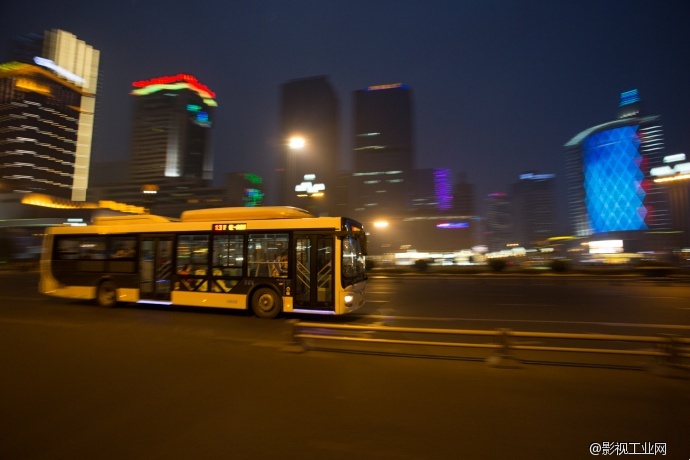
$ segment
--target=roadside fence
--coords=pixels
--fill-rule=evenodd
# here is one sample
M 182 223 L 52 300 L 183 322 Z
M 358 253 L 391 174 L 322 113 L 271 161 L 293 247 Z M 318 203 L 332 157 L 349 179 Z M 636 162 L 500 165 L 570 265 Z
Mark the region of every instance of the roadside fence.
M 481 360 L 495 367 L 514 368 L 528 363 L 578 365 L 646 369 L 665 374 L 690 371 L 690 339 L 674 335 L 642 336 L 634 335 L 536 332 L 525 332 L 508 329 L 482 330 L 400 327 L 380 325 L 361 325 L 306 322 L 298 320 L 288 320 L 292 338 L 291 350 L 296 351 L 321 350 L 458 359 Z

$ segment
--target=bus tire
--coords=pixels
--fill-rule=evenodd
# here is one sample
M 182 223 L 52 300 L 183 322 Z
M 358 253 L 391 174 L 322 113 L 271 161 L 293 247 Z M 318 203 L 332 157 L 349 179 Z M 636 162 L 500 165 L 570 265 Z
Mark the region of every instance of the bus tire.
M 97 287 L 96 292 L 96 301 L 99 306 L 109 308 L 116 306 L 117 301 L 116 288 L 115 284 L 111 281 L 106 280 L 101 282 Z
M 265 319 L 271 319 L 276 317 L 282 310 L 282 300 L 275 290 L 267 287 L 262 287 L 255 291 L 251 299 L 251 303 L 252 309 L 257 317 Z

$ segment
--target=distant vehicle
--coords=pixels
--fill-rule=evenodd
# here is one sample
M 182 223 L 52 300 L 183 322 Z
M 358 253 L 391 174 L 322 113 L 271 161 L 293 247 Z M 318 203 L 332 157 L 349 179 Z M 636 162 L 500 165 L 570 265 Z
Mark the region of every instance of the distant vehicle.
M 27 234 L 18 229 L 12 229 L 12 231 L 0 233 L 0 268 L 8 268 L 22 270 L 32 270 L 37 268 L 41 254 L 41 237 L 33 235 L 32 233 Z
M 119 302 L 148 303 L 252 310 L 258 317 L 272 318 L 283 312 L 301 312 L 336 315 L 348 313 L 362 306 L 367 277 L 365 271 L 366 236 L 361 224 L 347 217 L 316 217 L 297 207 L 220 208 L 185 211 L 178 221 L 155 215 L 96 217 L 94 225 L 79 227 L 52 227 L 46 231 L 40 270 L 40 293 L 67 298 L 96 300 L 99 305 L 109 307 Z

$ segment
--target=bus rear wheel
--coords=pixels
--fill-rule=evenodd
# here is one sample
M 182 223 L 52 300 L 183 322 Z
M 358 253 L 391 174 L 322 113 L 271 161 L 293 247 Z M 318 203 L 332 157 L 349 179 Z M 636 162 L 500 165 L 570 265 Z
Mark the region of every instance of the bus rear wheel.
M 99 306 L 109 308 L 114 307 L 117 301 L 116 292 L 116 288 L 115 284 L 111 281 L 103 281 L 98 285 L 96 295 L 96 301 Z
M 260 288 L 253 294 L 251 303 L 252 305 L 252 309 L 257 317 L 267 319 L 275 318 L 282 310 L 282 300 L 274 290 L 269 288 Z

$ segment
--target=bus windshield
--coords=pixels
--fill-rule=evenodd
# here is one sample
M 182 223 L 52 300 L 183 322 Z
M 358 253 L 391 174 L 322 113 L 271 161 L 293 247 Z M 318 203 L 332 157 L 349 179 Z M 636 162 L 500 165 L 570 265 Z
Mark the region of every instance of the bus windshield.
M 343 250 L 342 269 L 343 287 L 357 283 L 366 279 L 365 272 L 365 259 L 361 248 L 360 239 L 352 236 L 345 236 L 342 244 Z
M 366 235 L 361 226 L 348 218 L 344 224 L 345 232 L 342 238 L 342 283 L 343 287 L 355 284 L 366 280 L 365 267 L 366 241 Z

